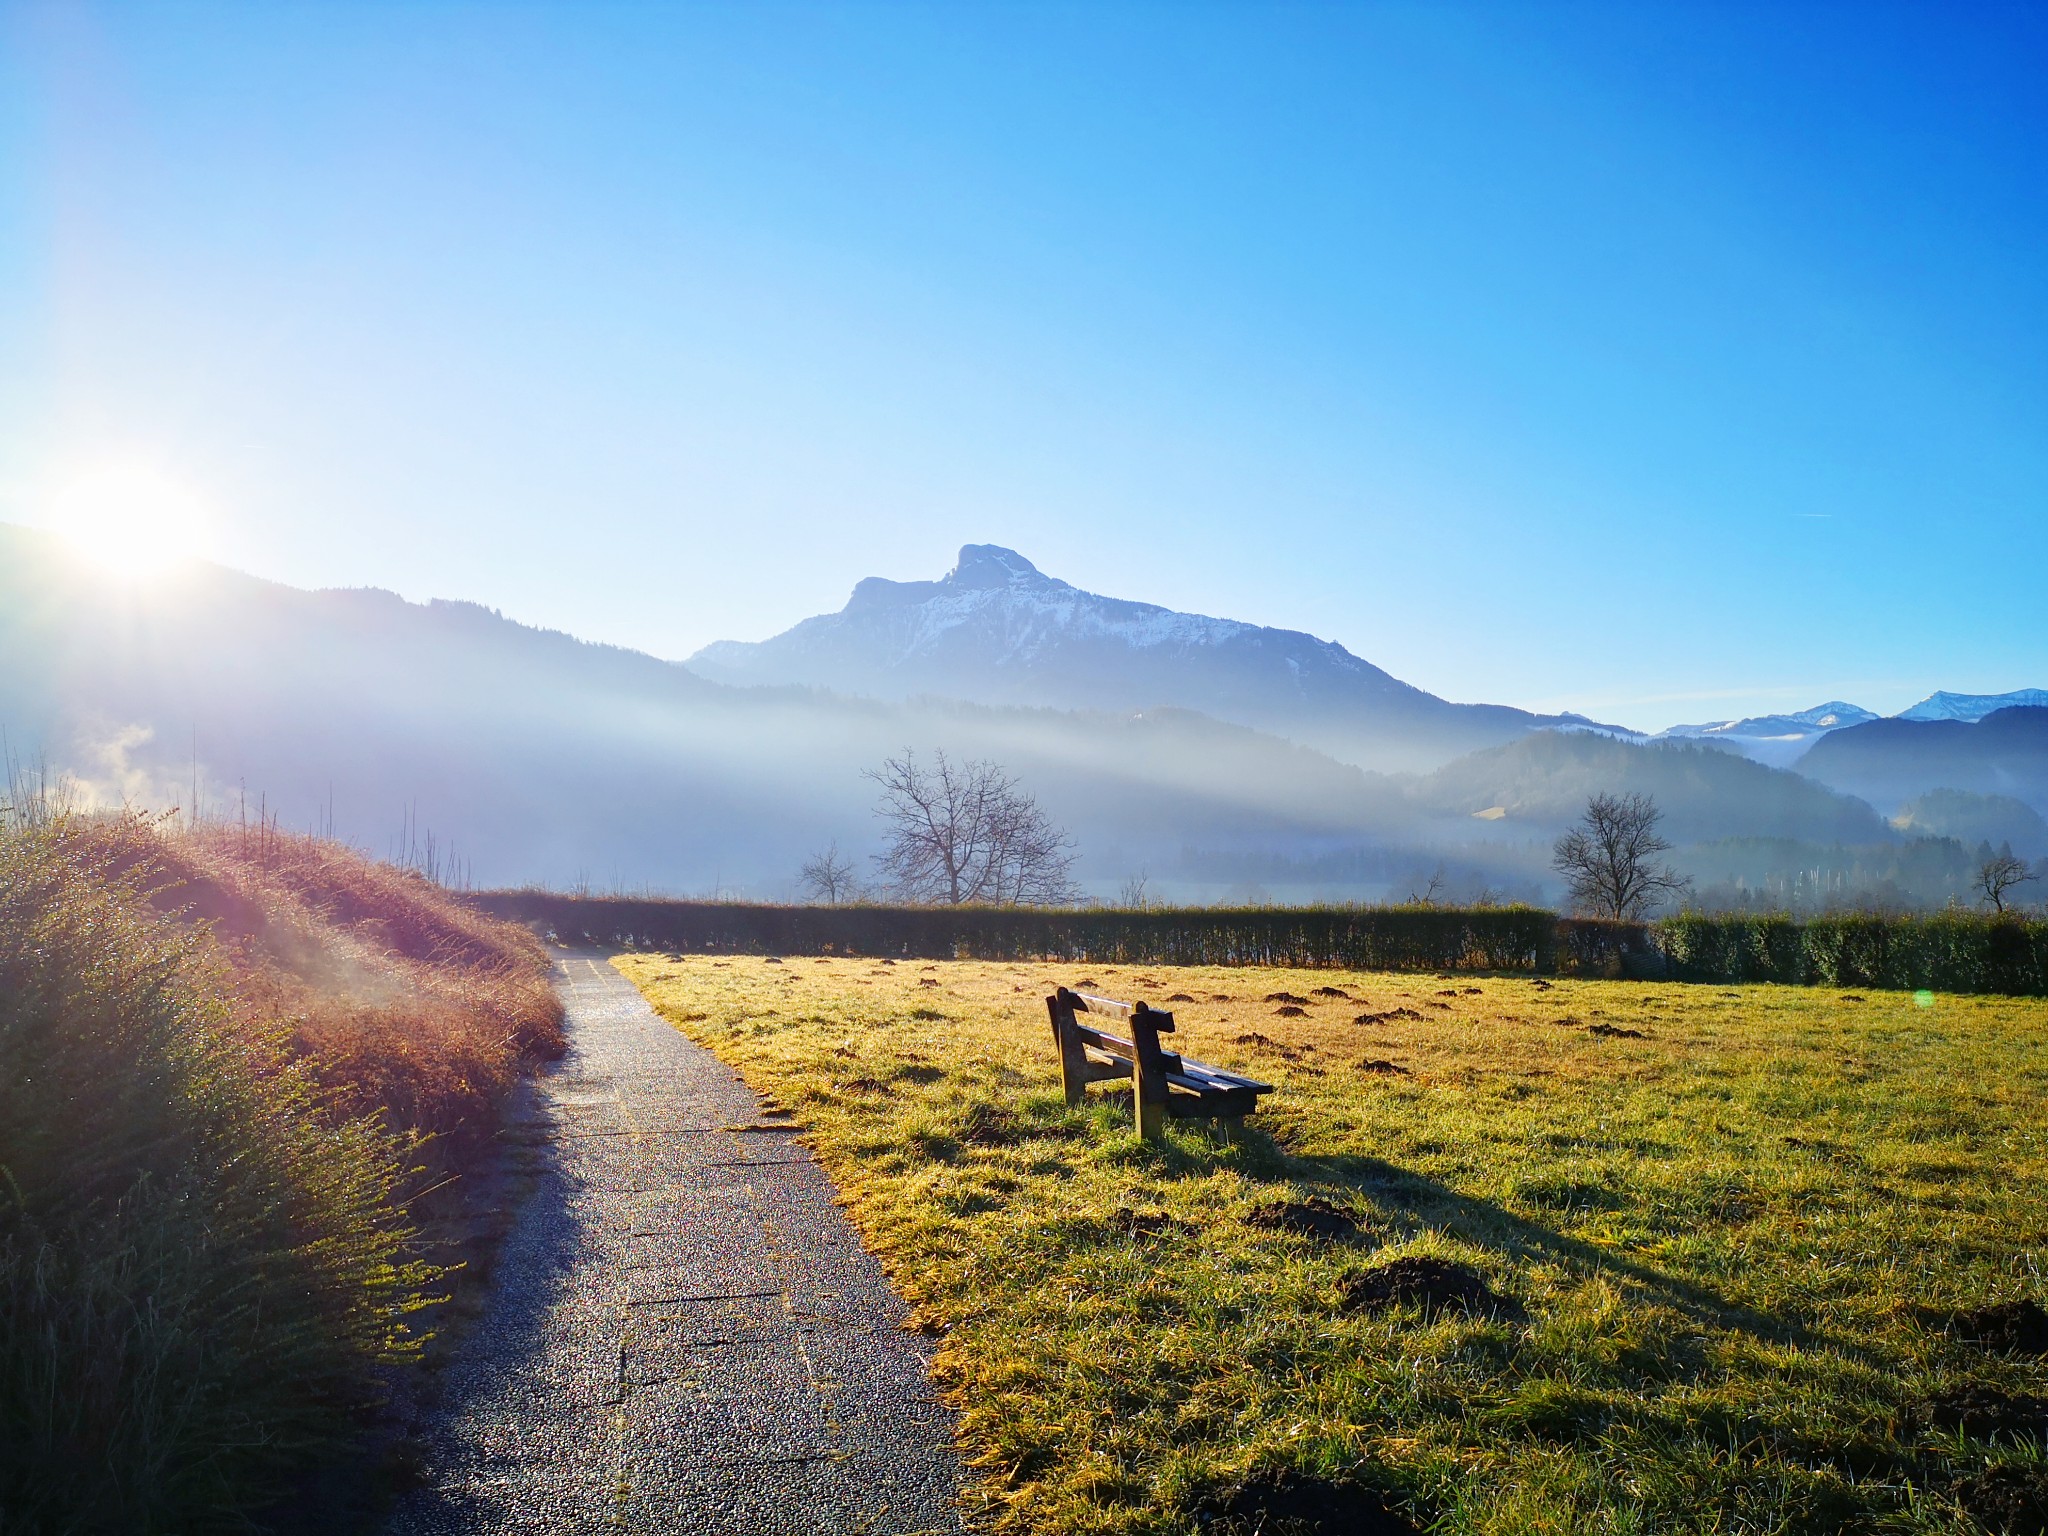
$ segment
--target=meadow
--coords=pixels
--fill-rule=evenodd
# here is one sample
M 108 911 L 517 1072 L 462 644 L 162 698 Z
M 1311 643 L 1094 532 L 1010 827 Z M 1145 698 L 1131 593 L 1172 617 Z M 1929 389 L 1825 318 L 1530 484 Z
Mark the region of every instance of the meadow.
M 2048 1002 L 2003 997 L 1355 972 L 638 953 L 617 962 L 665 1014 L 794 1116 L 938 1351 L 941 1390 L 962 1409 L 973 1518 L 996 1531 L 1065 1533 L 1322 1532 L 1914 1532 L 2042 1529 L 2048 1513 L 2048 1286 L 2037 1266 L 2048 1235 Z M 1127 1087 L 1098 1085 L 1079 1109 L 1063 1102 L 1043 997 L 1060 983 L 1173 1009 L 1178 1050 L 1277 1084 L 1243 1140 L 1227 1144 L 1185 1124 L 1156 1146 L 1134 1135 Z

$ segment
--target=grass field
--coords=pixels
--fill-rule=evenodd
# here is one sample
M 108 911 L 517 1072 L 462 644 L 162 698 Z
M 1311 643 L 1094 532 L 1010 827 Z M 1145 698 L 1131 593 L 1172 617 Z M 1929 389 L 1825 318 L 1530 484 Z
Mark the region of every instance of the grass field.
M 1096 967 L 1082 976 L 1024 964 L 637 956 L 618 961 L 667 1016 L 793 1113 L 842 1188 L 852 1216 L 940 1346 L 942 1388 L 962 1407 L 978 1518 L 1003 1530 L 1043 1532 L 1307 1531 L 1381 1532 L 1746 1532 L 2040 1530 L 2048 1498 L 2048 1330 L 2039 1262 L 2048 1239 L 2048 1002 L 1951 996 L 1320 972 Z M 1155 1148 L 1131 1133 L 1128 1089 L 1097 1086 L 1079 1111 L 1061 1099 L 1043 997 L 1058 982 L 1173 1008 L 1183 1052 L 1277 1083 L 1247 1140 L 1228 1147 L 1186 1128 Z

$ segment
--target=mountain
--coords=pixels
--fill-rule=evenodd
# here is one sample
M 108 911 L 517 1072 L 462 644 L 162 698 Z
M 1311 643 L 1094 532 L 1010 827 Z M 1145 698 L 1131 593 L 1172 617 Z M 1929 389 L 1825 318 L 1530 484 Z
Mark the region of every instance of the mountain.
M 1503 839 L 1549 839 L 1580 818 L 1591 795 L 1601 792 L 1648 794 L 1664 814 L 1660 829 L 1673 843 L 1686 844 L 1736 838 L 1801 840 L 1811 843 L 1877 844 L 1897 841 L 1897 834 L 1865 802 L 1833 791 L 1802 776 L 1699 743 L 1674 741 L 1638 745 L 1589 732 L 1544 732 L 1466 756 L 1418 780 L 1411 789 L 1412 802 L 1432 816 L 1478 819 Z
M 1705 724 L 1673 726 L 1657 734 L 1656 739 L 1696 740 L 1731 749 L 1753 759 L 1777 767 L 1787 767 L 1819 738 L 1832 731 L 1875 720 L 1880 717 L 1856 705 L 1833 701 L 1803 711 Z
M 1975 794 L 2008 796 L 2048 814 L 2048 707 L 2021 706 L 1998 709 L 1977 720 L 1888 718 L 1846 728 L 1821 737 L 1796 763 L 1798 772 L 1889 809 L 1936 789 L 1964 790 Z
M 213 815 L 327 829 L 375 853 L 416 851 L 430 828 L 444 869 L 453 857 L 478 884 L 543 883 L 790 899 L 801 862 L 833 841 L 858 862 L 879 849 L 868 770 L 904 749 L 999 761 L 1073 838 L 1084 888 L 1106 897 L 1142 873 L 1156 899 L 1377 900 L 1425 888 L 1440 869 L 1448 892 L 1557 899 L 1549 845 L 1593 793 L 1642 789 L 1657 798 L 1675 843 L 1726 843 L 1714 868 L 1753 892 L 1800 877 L 1830 844 L 1877 849 L 1909 846 L 1867 807 L 1797 776 L 1692 742 L 1633 743 L 1588 732 L 1529 731 L 1415 777 L 1389 778 L 1268 732 L 1182 708 L 1082 709 L 845 696 L 809 686 L 728 686 L 656 657 L 519 624 L 475 603 L 407 601 L 387 591 L 303 591 L 212 566 L 142 587 L 92 577 L 49 536 L 0 526 L 0 734 L 13 758 L 73 770 L 94 803 L 207 806 Z M 1998 734 L 2009 710 L 1978 725 L 1877 722 L 1914 730 Z M 1853 855 L 1836 887 L 1884 867 L 1880 852 Z M 1158 626 L 1177 617 L 1131 604 Z
M 191 806 L 194 786 L 215 815 L 277 815 L 286 829 L 324 827 L 379 853 L 406 822 L 429 829 L 484 883 L 557 882 L 789 897 L 801 860 L 834 840 L 856 858 L 874 849 L 873 787 L 861 773 L 905 748 L 1000 760 L 1075 839 L 1083 881 L 1106 894 L 1139 870 L 1166 871 L 1188 848 L 1313 850 L 1378 841 L 1401 824 L 1402 796 L 1385 780 L 1286 741 L 1187 712 L 1093 713 L 847 699 L 806 689 L 724 687 L 656 657 L 521 625 L 473 603 L 413 603 L 382 590 L 303 591 L 209 565 L 157 586 L 126 587 L 89 574 L 50 536 L 0 525 L 0 729 L 14 759 L 73 769 L 95 801 Z
M 927 694 L 993 704 L 1124 712 L 1174 706 L 1273 733 L 1352 763 L 1379 770 L 1428 770 L 1465 752 L 1511 740 L 1541 726 L 1579 721 L 1576 716 L 1541 716 L 1505 706 L 1454 704 L 1405 683 L 1336 645 L 1303 633 L 1190 614 L 1088 592 L 1043 573 L 1019 553 L 993 545 L 966 545 L 952 571 L 936 581 L 861 580 L 842 611 L 805 620 L 767 641 L 714 643 L 688 659 L 688 667 L 707 679 L 734 685 L 803 685 L 893 701 Z
M 2048 707 L 2048 690 L 2025 689 L 1998 695 L 1978 695 L 1938 692 L 1894 717 L 1914 721 L 1933 721 L 1944 720 L 1974 723 L 1999 710 L 2014 707 Z

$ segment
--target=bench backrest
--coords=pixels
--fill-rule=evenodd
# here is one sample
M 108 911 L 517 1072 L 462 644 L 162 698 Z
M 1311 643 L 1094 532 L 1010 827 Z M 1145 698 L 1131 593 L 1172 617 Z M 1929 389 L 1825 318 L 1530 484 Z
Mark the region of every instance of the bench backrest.
M 1159 1035 L 1175 1031 L 1172 1013 L 1151 1008 L 1142 1001 L 1133 1004 L 1061 988 L 1048 1000 L 1056 1042 L 1062 1038 L 1062 1023 L 1090 1046 L 1106 1054 L 1126 1060 L 1151 1072 L 1180 1070 L 1180 1056 L 1161 1047 Z M 1128 1040 L 1081 1020 L 1082 1013 L 1101 1020 L 1117 1020 L 1127 1025 Z

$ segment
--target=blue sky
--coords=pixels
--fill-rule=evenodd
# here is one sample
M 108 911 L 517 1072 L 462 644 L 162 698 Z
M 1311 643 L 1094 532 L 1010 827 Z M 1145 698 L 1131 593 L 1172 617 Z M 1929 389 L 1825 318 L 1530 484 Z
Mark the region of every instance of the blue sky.
M 52 523 L 69 483 L 107 461 L 145 465 L 200 514 L 192 542 L 215 559 L 302 585 L 366 584 L 485 601 L 518 618 L 675 656 L 838 607 L 858 576 L 937 576 L 962 542 L 1004 542 L 1083 587 L 1319 633 L 1442 695 L 1585 711 L 1644 728 L 1844 698 L 1892 711 L 1931 691 L 2048 686 L 2048 92 L 2048 13 L 2037 7 L 1420 5 L 248 6 L 26 7 L 0 10 L 0 520 Z

